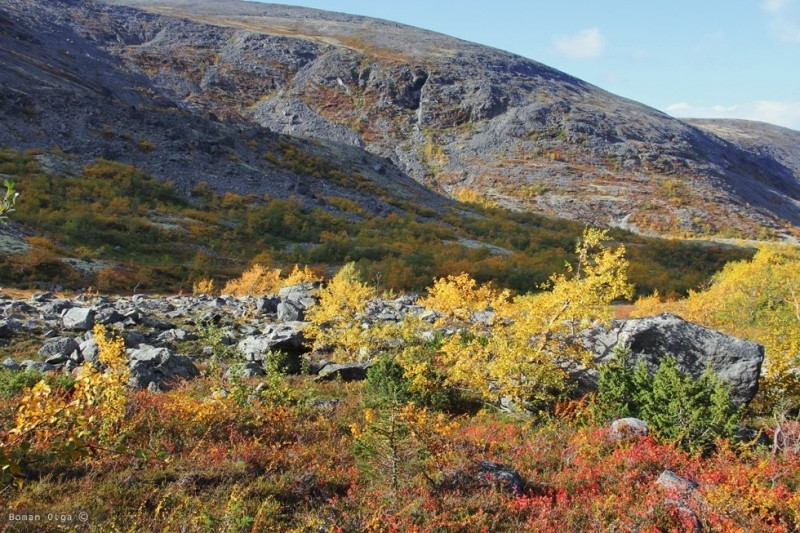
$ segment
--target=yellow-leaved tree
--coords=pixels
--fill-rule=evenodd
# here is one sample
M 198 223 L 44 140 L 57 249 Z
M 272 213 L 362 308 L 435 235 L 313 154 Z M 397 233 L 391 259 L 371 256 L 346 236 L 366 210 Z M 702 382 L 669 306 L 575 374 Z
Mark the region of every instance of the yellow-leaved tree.
M 376 332 L 362 326 L 361 316 L 370 300 L 374 299 L 376 294 L 373 288 L 362 281 L 354 263 L 346 263 L 319 293 L 319 303 L 308 310 L 305 318 L 311 323 L 305 331 L 313 340 L 313 349 L 318 350 L 331 350 L 335 361 L 351 361 L 368 357 L 369 347 L 375 343 Z
M 564 366 L 575 359 L 587 361 L 589 355 L 577 339 L 577 332 L 599 321 L 610 321 L 612 300 L 632 297 L 633 287 L 627 280 L 628 263 L 623 246 L 607 247 L 607 231 L 588 228 L 576 248 L 577 266 L 566 264 L 566 273 L 553 275 L 540 293 L 521 296 L 510 300 L 507 292 L 497 292 L 485 287 L 478 287 L 465 275 L 438 280 L 430 294 L 422 304 L 442 314 L 442 320 L 461 322 L 461 330 L 444 341 L 436 357 L 449 385 L 478 391 L 485 400 L 494 401 L 503 398 L 534 404 L 551 401 L 564 392 L 566 384 Z M 479 326 L 469 319 L 476 311 L 489 310 L 494 311 L 494 318 Z
M 800 405 L 800 250 L 794 247 L 764 246 L 756 253 L 753 259 L 729 263 L 714 277 L 710 286 L 704 291 L 691 291 L 686 299 L 675 302 L 662 302 L 659 310 L 668 310 L 697 323 L 737 336 L 753 340 L 765 346 L 765 357 L 757 402 L 762 408 L 769 410 L 788 400 Z M 660 307 L 652 297 L 637 303 L 631 316 L 647 316 Z

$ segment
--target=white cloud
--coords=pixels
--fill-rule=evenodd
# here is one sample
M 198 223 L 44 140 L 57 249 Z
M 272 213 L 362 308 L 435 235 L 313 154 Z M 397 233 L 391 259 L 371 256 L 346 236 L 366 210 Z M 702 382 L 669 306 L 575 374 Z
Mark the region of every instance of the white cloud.
M 590 28 L 581 31 L 574 35 L 559 38 L 556 42 L 556 48 L 562 54 L 570 58 L 577 59 L 591 59 L 599 57 L 603 54 L 606 44 L 606 40 L 598 28 Z
M 761 5 L 763 10 L 772 13 L 778 12 L 789 6 L 793 0 L 764 0 Z
M 800 130 L 800 101 L 793 102 L 760 100 L 760 101 L 725 106 L 720 104 L 708 107 L 694 106 L 686 102 L 680 102 L 668 106 L 665 111 L 674 116 L 688 118 L 736 118 L 766 122 L 794 129 Z
M 793 5 L 795 0 L 764 0 L 761 5 L 763 11 L 768 12 L 768 19 L 767 27 L 772 35 L 781 42 L 790 43 L 800 43 L 800 13 L 797 8 Z

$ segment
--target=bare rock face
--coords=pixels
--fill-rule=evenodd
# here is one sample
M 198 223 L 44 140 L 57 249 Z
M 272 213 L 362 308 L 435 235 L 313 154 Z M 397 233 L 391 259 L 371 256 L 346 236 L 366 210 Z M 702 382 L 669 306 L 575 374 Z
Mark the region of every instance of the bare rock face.
M 731 387 L 731 398 L 735 405 L 744 405 L 754 397 L 758 389 L 758 380 L 764 356 L 763 346 L 694 324 L 674 315 L 665 313 L 653 317 L 615 321 L 610 328 L 594 328 L 583 332 L 583 342 L 594 354 L 596 364 L 602 364 L 609 361 L 616 347 L 621 345 L 631 351 L 630 365 L 642 362 L 654 373 L 665 356 L 670 355 L 675 358 L 679 370 L 699 378 L 708 367 Z M 571 372 L 584 390 L 596 390 L 599 373 L 596 369 L 581 368 Z

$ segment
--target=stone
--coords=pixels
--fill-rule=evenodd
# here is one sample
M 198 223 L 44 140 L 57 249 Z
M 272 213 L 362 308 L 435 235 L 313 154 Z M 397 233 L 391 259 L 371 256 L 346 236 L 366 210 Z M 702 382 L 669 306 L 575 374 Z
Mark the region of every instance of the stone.
M 196 340 L 197 336 L 182 329 L 178 328 L 176 329 L 171 329 L 164 331 L 158 335 L 157 340 L 162 343 L 186 342 L 187 341 Z
M 5 359 L 2 363 L 2 368 L 6 369 L 7 370 L 15 372 L 15 371 L 19 371 L 21 367 L 18 363 L 11 358 L 10 357 Z
M 95 312 L 91 309 L 79 307 L 74 307 L 65 311 L 62 315 L 62 323 L 64 328 L 70 330 L 78 330 L 85 331 L 93 328 Z
M 108 325 L 122 323 L 126 322 L 126 317 L 115 309 L 113 308 L 104 308 L 96 311 L 95 322 L 104 325 Z
M 63 312 L 76 306 L 74 303 L 68 300 L 58 300 L 45 301 L 39 308 L 40 312 L 47 317 L 57 318 L 61 316 Z
M 295 304 L 302 309 L 306 310 L 317 303 L 318 299 L 312 295 L 312 292 L 315 288 L 315 284 L 311 283 L 304 283 L 286 287 L 280 289 L 278 295 L 281 301 L 287 301 Z
M 12 329 L 9 325 L 7 320 L 0 320 L 0 338 L 4 339 L 12 336 Z
M 79 349 L 80 353 L 84 361 L 94 364 L 97 364 L 99 361 L 99 348 L 97 342 L 93 339 L 88 339 L 79 344 Z
M 647 422 L 638 418 L 628 417 L 615 420 L 611 423 L 609 434 L 610 439 L 615 441 L 623 439 L 630 436 L 644 436 L 648 435 L 649 430 Z
M 134 348 L 146 342 L 146 338 L 144 334 L 138 331 L 131 330 L 130 331 L 126 331 L 122 334 L 126 348 Z
M 682 494 L 687 495 L 695 491 L 699 486 L 699 484 L 681 476 L 670 470 L 664 470 L 656 481 L 656 484 L 670 491 Z
M 39 350 L 37 354 L 49 364 L 56 364 L 66 362 L 70 357 L 73 352 L 80 351 L 80 347 L 74 339 L 67 337 L 58 337 L 47 341 Z
M 167 348 L 142 345 L 138 348 L 128 350 L 130 375 L 128 384 L 131 388 L 142 389 L 149 388 L 151 383 L 155 383 L 163 390 L 167 389 L 177 381 L 183 379 L 187 380 L 199 376 L 199 371 L 189 357 L 175 354 Z
M 317 374 L 316 381 L 329 381 L 337 379 L 347 382 L 365 380 L 372 363 L 357 363 L 330 363 L 322 367 Z
M 282 301 L 278 298 L 261 296 L 256 301 L 256 311 L 260 314 L 273 314 L 277 312 L 278 304 Z
M 515 470 L 509 467 L 495 462 L 483 460 L 478 463 L 477 470 L 477 475 L 480 482 L 485 485 L 498 486 L 505 491 L 518 495 L 523 494 L 526 486 L 525 482 L 519 473 Z
M 25 360 L 20 363 L 20 367 L 24 370 L 33 370 L 41 372 L 46 372 L 56 370 L 55 366 L 46 362 L 29 360 Z
M 261 335 L 247 337 L 238 342 L 237 349 L 248 361 L 265 361 L 267 354 L 280 351 L 283 355 L 283 360 L 281 364 L 285 371 L 292 373 L 300 372 L 301 364 L 301 355 L 309 350 L 306 346 L 302 330 L 303 324 L 295 321 L 282 324 L 268 325 Z
M 763 346 L 694 324 L 672 314 L 667 313 L 652 317 L 614 321 L 610 328 L 598 327 L 581 332 L 582 343 L 594 354 L 595 364 L 602 364 L 610 360 L 616 347 L 621 346 L 631 351 L 631 365 L 642 361 L 651 372 L 655 372 L 665 356 L 670 355 L 675 358 L 679 370 L 698 378 L 709 368 L 731 387 L 731 400 L 737 406 L 747 404 L 755 395 L 758 389 L 758 380 L 764 356 Z M 566 369 L 579 384 L 581 392 L 596 391 L 599 374 L 596 368 L 574 367 Z
M 277 306 L 276 313 L 277 311 L 277 320 L 282 322 L 301 321 L 304 319 L 305 310 L 298 304 L 291 301 L 281 301 Z

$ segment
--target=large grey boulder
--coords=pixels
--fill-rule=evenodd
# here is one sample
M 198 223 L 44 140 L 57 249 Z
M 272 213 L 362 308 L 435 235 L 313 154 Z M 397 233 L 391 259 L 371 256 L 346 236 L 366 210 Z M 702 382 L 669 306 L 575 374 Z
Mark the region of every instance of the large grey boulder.
M 167 348 L 147 345 L 141 345 L 138 349 L 128 349 L 130 375 L 129 380 L 129 387 L 140 389 L 148 388 L 153 382 L 161 391 L 175 382 L 181 379 L 187 380 L 199 376 L 199 371 L 189 357 L 175 354 Z
M 679 370 L 699 378 L 708 367 L 731 387 L 731 399 L 735 405 L 746 404 L 754 397 L 758 389 L 758 380 L 764 356 L 764 348 L 756 343 L 731 336 L 687 321 L 675 315 L 667 313 L 652 317 L 614 321 L 610 328 L 598 327 L 581 332 L 583 344 L 594 354 L 595 363 L 602 364 L 610 360 L 616 347 L 621 346 L 630 350 L 630 364 L 644 363 L 651 372 L 655 372 L 665 356 L 670 355 L 675 358 Z M 577 380 L 582 391 L 596 390 L 599 373 L 596 369 L 576 368 L 569 369 L 570 374 Z
M 79 307 L 74 307 L 64 311 L 62 315 L 62 323 L 65 329 L 70 330 L 78 330 L 85 331 L 91 329 L 94 325 L 94 320 L 95 312 L 91 309 Z

